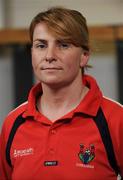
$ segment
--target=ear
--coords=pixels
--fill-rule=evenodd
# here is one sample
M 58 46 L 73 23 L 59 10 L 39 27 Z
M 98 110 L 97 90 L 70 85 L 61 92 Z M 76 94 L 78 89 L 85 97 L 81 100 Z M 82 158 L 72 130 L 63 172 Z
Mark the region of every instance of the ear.
M 83 52 L 81 56 L 80 66 L 81 68 L 86 66 L 88 62 L 90 54 L 89 52 Z

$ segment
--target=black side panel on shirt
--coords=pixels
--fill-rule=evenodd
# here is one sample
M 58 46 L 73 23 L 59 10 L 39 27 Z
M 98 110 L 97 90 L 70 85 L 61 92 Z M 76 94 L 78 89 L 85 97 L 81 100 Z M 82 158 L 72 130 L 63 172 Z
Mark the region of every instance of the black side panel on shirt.
M 111 166 L 114 170 L 117 175 L 120 173 L 119 167 L 118 167 L 115 155 L 112 141 L 110 133 L 106 119 L 104 115 L 104 113 L 103 113 L 101 108 L 99 108 L 98 112 L 96 116 L 95 118 L 94 116 L 94 120 L 99 130 L 103 143 L 105 147 L 108 159 Z
M 26 121 L 25 120 L 22 116 L 22 114 L 18 116 L 15 121 L 10 132 L 9 137 L 7 142 L 6 151 L 6 159 L 10 167 L 12 167 L 10 155 L 10 151 L 12 143 L 13 140 L 17 130 L 21 124 L 22 124 Z

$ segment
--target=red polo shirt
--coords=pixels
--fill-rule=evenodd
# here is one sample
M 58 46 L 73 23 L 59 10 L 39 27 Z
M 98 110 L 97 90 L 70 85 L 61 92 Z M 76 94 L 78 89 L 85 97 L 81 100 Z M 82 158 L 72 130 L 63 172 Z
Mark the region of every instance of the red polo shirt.
M 123 109 L 121 105 L 102 96 L 102 94 L 96 82 L 92 77 L 85 75 L 83 79 L 84 82 L 89 89 L 88 93 L 77 107 L 72 111 L 54 122 L 52 122 L 36 110 L 36 99 L 41 93 L 41 85 L 39 84 L 32 88 L 29 95 L 28 101 L 20 106 L 9 114 L 6 118 L 3 125 L 1 134 L 0 145 L 0 180 L 6 180 L 10 179 L 15 180 L 67 180 L 100 180 L 98 179 L 107 180 L 117 180 L 116 176 L 108 161 L 105 149 L 98 129 L 92 118 L 95 117 L 100 106 L 104 113 L 108 123 L 114 147 L 117 160 L 123 174 L 123 139 L 122 141 L 123 133 Z M 22 112 L 26 121 L 18 128 L 11 146 L 10 154 L 12 165 L 12 169 L 7 163 L 5 154 L 5 150 L 9 134 L 12 126 L 15 120 Z

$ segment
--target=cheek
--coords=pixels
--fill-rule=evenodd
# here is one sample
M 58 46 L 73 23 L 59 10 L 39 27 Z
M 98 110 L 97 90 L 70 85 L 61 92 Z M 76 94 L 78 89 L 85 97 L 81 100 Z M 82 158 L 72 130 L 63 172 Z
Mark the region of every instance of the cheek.
M 33 68 L 36 68 L 40 62 L 40 55 L 39 57 L 38 53 L 34 53 L 33 51 L 32 56 L 32 64 Z
M 35 67 L 36 63 L 36 59 L 33 53 L 32 55 L 32 63 L 33 69 Z
M 81 56 L 77 54 L 74 53 L 70 55 L 66 58 L 67 66 L 71 69 L 76 69 L 80 68 Z

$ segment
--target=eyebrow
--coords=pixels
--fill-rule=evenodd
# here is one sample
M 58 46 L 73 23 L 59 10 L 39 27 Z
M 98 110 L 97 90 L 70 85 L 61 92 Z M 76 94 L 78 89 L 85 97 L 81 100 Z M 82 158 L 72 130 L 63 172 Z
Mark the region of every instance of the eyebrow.
M 38 42 L 46 43 L 47 41 L 48 40 L 40 39 L 35 39 L 33 42 L 39 41 Z
M 56 39 L 55 42 L 59 44 L 60 43 L 72 43 L 68 41 L 69 40 L 63 39 Z M 40 39 L 38 38 L 34 40 L 33 43 L 36 42 L 42 43 L 46 44 L 47 42 L 48 41 L 44 39 Z

